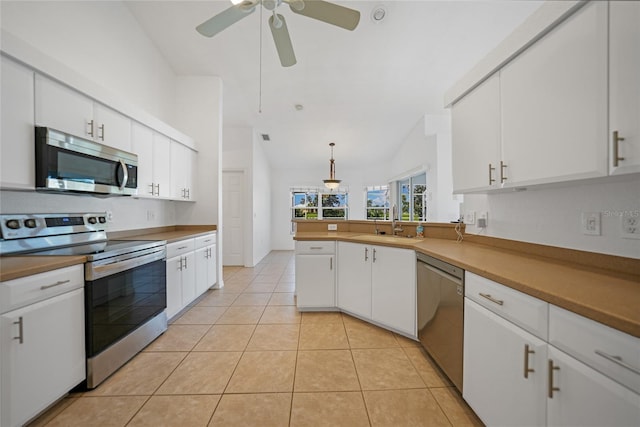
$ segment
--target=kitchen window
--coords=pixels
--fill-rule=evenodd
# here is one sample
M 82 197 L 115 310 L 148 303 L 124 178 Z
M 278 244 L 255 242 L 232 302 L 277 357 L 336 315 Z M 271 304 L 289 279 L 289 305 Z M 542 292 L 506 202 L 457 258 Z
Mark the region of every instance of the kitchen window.
M 373 186 L 365 188 L 366 196 L 366 220 L 390 220 L 389 207 L 389 186 Z
M 401 220 L 406 221 L 425 221 L 427 216 L 427 198 L 428 196 L 426 184 L 426 173 L 422 173 L 398 182 L 398 204 L 401 208 Z
M 328 192 L 319 188 L 293 188 L 291 191 L 291 215 L 292 220 L 336 219 L 344 220 L 348 219 L 348 190 L 343 188 Z M 294 228 L 292 224 L 292 233 Z

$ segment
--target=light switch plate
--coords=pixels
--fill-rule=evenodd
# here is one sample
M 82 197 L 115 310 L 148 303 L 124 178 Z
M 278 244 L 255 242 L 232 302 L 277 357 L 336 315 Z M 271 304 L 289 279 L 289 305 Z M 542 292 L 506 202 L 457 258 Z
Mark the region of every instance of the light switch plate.
M 581 219 L 581 230 L 584 235 L 601 235 L 601 221 L 600 212 L 583 212 Z
M 337 231 L 337 224 L 328 224 L 328 231 Z

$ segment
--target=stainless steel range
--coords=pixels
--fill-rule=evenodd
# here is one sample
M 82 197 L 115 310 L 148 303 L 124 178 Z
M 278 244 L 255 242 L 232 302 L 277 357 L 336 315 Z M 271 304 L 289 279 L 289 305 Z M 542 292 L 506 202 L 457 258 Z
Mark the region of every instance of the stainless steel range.
M 80 214 L 0 214 L 0 255 L 49 256 L 86 255 L 85 272 L 85 328 L 87 363 L 87 388 L 94 388 L 167 329 L 166 308 L 166 241 L 108 240 L 106 232 L 107 213 L 88 213 Z

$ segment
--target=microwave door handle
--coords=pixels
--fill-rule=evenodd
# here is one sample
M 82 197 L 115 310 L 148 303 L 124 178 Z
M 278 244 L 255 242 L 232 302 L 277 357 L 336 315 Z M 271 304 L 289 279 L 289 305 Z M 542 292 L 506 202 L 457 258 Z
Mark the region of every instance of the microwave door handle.
M 123 173 L 123 179 L 121 185 L 119 186 L 120 190 L 124 190 L 128 180 L 128 174 L 127 167 L 124 161 L 123 160 L 119 160 L 120 166 L 122 167 Z

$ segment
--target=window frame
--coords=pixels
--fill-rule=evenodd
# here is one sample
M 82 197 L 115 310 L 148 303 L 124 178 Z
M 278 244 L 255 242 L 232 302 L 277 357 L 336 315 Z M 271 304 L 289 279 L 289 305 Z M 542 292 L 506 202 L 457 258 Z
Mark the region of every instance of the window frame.
M 369 186 L 364 188 L 365 196 L 365 220 L 371 221 L 380 220 L 391 220 L 390 214 L 389 185 L 383 185 L 381 186 Z M 384 202 L 382 206 L 369 206 L 370 197 L 369 193 L 379 192 L 384 190 Z M 384 212 L 382 218 L 378 217 L 370 217 L 369 214 L 370 211 L 380 211 Z
M 311 221 L 327 219 L 330 220 L 349 220 L 349 191 L 347 187 L 341 187 L 334 190 L 330 190 L 320 187 L 292 187 L 290 190 L 290 212 L 292 224 L 291 230 L 291 234 L 295 233 L 295 221 L 302 220 L 307 220 Z M 343 196 L 344 201 L 341 201 L 339 206 L 323 206 L 323 200 L 324 196 L 337 196 Z M 306 211 L 304 217 L 296 216 L 296 210 L 316 211 L 315 217 L 308 218 Z M 300 195 L 305 192 L 305 203 L 296 205 L 296 195 Z M 344 211 L 344 217 L 329 216 L 325 216 L 331 211 Z M 315 204 L 308 205 L 310 195 L 316 195 Z

